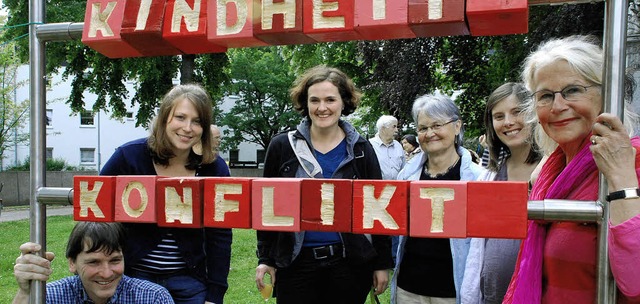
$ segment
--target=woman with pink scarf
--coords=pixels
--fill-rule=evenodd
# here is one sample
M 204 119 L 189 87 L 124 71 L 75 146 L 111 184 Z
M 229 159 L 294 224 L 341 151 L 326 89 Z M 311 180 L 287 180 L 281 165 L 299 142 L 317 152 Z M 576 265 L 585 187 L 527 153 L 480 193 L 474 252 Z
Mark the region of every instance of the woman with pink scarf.
M 530 196 L 529 200 L 560 199 L 594 201 L 598 199 L 598 173 L 602 172 L 608 183 L 608 197 L 611 213 L 609 227 L 609 249 L 611 269 L 619 290 L 618 303 L 640 303 L 640 205 L 638 177 L 640 173 L 640 140 L 636 137 L 630 139 L 628 133 L 620 119 L 610 113 L 602 113 L 603 103 L 601 92 L 603 57 L 601 48 L 592 38 L 583 36 L 573 36 L 568 38 L 551 40 L 540 45 L 538 49 L 527 57 L 524 66 L 523 79 L 529 90 L 533 92 L 531 110 L 535 112 L 544 134 L 540 134 L 538 142 L 542 148 L 555 148 L 542 168 Z M 592 223 L 564 222 L 544 222 L 530 221 L 527 238 L 522 242 L 515 272 L 503 303 L 594 303 L 596 296 L 596 284 L 597 226 Z

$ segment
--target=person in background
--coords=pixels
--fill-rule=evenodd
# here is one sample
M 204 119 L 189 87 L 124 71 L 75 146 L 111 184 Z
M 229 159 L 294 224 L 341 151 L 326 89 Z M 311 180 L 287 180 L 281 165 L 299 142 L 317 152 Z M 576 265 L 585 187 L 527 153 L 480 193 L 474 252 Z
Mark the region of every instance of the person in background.
M 405 163 L 407 163 L 411 160 L 422 151 L 419 144 L 418 144 L 416 136 L 412 134 L 407 134 L 402 137 L 401 143 L 403 148 L 405 152 Z
M 611 270 L 618 289 L 618 303 L 640 303 L 640 285 L 637 280 L 640 268 L 640 211 L 638 183 L 640 173 L 640 138 L 630 136 L 619 118 L 609 113 L 603 113 L 602 79 L 604 60 L 600 43 L 590 36 L 571 36 L 544 42 L 526 58 L 523 71 L 523 81 L 533 96 L 528 108 L 536 114 L 541 131 L 537 133 L 537 142 L 544 151 L 552 151 L 542 167 L 530 195 L 530 200 L 563 199 L 578 201 L 597 201 L 599 191 L 599 172 L 607 179 L 607 202 L 610 206 L 610 219 L 601 224 L 608 230 L 608 249 Z M 522 242 L 515 271 L 503 303 L 592 303 L 596 300 L 597 254 L 597 223 L 530 221 L 526 239 Z
M 125 233 L 121 223 L 78 222 L 72 230 L 67 244 L 66 253 L 70 272 L 76 275 L 53 282 L 47 283 L 45 303 L 69 303 L 122 304 L 133 303 L 148 304 L 165 303 L 169 304 L 174 303 L 168 291 L 163 287 L 150 282 L 129 277 L 123 274 L 124 270 L 124 260 L 122 252 L 125 245 Z M 35 254 L 42 249 L 39 244 L 28 242 L 20 246 L 21 255 L 17 258 L 14 268 L 14 274 L 19 286 L 19 290 L 12 303 L 17 304 L 25 304 L 29 302 L 31 280 L 47 281 L 52 272 L 51 263 L 55 256 L 53 252 L 46 252 L 44 258 Z
M 398 132 L 398 122 L 395 117 L 388 115 L 383 115 L 378 119 L 376 124 L 377 132 L 374 137 L 370 138 L 369 140 L 375 151 L 382 171 L 382 178 L 385 180 L 396 180 L 398 173 L 403 167 L 405 158 L 403 146 L 398 141 L 394 139 Z
M 219 156 L 219 149 L 221 141 L 221 133 L 217 125 L 212 124 L 211 126 L 210 124 L 211 145 L 213 150 L 214 155 L 217 157 Z M 194 145 L 193 150 L 197 155 L 202 155 L 202 144 L 203 143 L 199 142 L 198 143 Z
M 402 168 L 405 162 L 405 158 L 404 147 L 398 141 L 394 139 L 398 132 L 398 122 L 395 117 L 388 115 L 382 115 L 377 121 L 376 126 L 377 132 L 374 137 L 370 138 L 369 140 L 375 151 L 382 173 L 382 178 L 385 180 L 396 180 L 398 173 Z M 392 257 L 395 264 L 396 258 L 399 239 L 399 236 L 392 236 L 392 245 L 391 249 Z
M 127 262 L 125 274 L 158 283 L 168 289 L 176 303 L 212 303 L 221 304 L 228 286 L 227 279 L 230 263 L 232 234 L 230 229 L 205 228 L 178 228 L 160 227 L 156 224 L 142 223 L 126 223 L 128 238 L 124 253 Z M 163 98 L 149 137 L 131 141 L 119 147 L 105 165 L 99 174 L 112 176 L 123 175 L 157 175 L 169 177 L 217 176 L 229 176 L 229 169 L 223 159 L 215 156 L 212 146 L 211 128 L 205 127 L 211 125 L 211 99 L 201 86 L 192 84 L 174 86 Z M 202 156 L 195 154 L 192 149 L 197 142 L 202 142 Z
M 424 238 L 401 236 L 394 275 L 392 279 L 391 303 L 461 303 L 459 295 L 465 272 L 465 265 L 469 248 L 469 239 Z M 397 179 L 406 180 L 451 180 L 472 181 L 477 179 L 485 170 L 479 165 L 473 162 L 469 150 L 463 147 L 463 124 L 458 107 L 450 98 L 441 94 L 420 96 L 412 105 L 412 115 L 416 125 L 419 143 L 423 152 L 415 157 L 420 161 L 409 162 L 399 174 Z
M 532 118 L 526 116 L 525 108 L 530 100 L 530 94 L 523 84 L 510 82 L 500 86 L 489 95 L 484 116 L 484 123 L 487 129 L 486 142 L 490 157 L 488 164 L 488 171 L 480 176 L 478 180 L 485 181 L 530 181 L 531 175 L 543 156 L 534 141 L 533 130 L 535 126 Z M 513 239 L 473 238 L 465 270 L 465 280 L 462 286 L 462 303 L 482 303 L 489 304 L 502 302 L 514 270 L 521 240 Z
M 295 233 L 287 232 L 257 231 L 259 265 L 256 269 L 256 285 L 259 290 L 265 289 L 265 274 L 269 275 L 274 286 L 277 303 L 283 304 L 294 303 L 322 304 L 327 303 L 349 304 L 364 303 L 372 287 L 376 296 L 385 291 L 389 278 L 389 271 L 393 266 L 390 237 L 386 236 L 331 232 L 303 231 Z M 308 70 L 296 80 L 290 92 L 295 109 L 301 113 L 303 120 L 294 131 L 277 135 L 271 141 L 267 149 L 263 177 L 329 178 L 341 179 L 381 179 L 381 172 L 375 152 L 368 141 L 358 134 L 355 128 L 340 118 L 354 112 L 360 102 L 360 94 L 349 77 L 337 69 L 321 65 Z

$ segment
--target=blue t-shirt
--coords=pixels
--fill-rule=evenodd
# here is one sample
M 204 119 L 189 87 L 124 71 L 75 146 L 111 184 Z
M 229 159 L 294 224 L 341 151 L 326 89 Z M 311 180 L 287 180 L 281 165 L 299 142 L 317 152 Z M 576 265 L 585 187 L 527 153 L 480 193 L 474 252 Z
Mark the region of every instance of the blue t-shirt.
M 317 160 L 322 169 L 324 178 L 331 178 L 338 167 L 347 156 L 347 145 L 346 140 L 342 140 L 335 148 L 325 154 L 315 150 Z M 306 231 L 303 243 L 303 247 L 314 247 L 337 243 L 341 243 L 340 235 L 336 232 L 328 232 Z

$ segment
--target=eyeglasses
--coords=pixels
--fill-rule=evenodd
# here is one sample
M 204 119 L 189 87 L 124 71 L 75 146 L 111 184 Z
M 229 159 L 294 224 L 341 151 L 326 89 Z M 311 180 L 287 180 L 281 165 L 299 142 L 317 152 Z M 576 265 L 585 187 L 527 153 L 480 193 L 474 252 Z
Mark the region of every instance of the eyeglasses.
M 417 129 L 417 133 L 422 134 L 427 133 L 429 130 L 430 129 L 435 132 L 436 131 L 440 130 L 443 127 L 448 124 L 458 121 L 458 119 L 454 119 L 444 123 L 436 123 L 430 126 L 422 126 Z
M 545 107 L 549 106 L 554 102 L 556 94 L 560 93 L 563 98 L 568 101 L 579 101 L 587 92 L 587 88 L 593 87 L 598 85 L 583 86 L 581 85 L 569 85 L 564 88 L 560 91 L 542 90 L 536 92 L 532 94 L 533 99 L 538 107 Z

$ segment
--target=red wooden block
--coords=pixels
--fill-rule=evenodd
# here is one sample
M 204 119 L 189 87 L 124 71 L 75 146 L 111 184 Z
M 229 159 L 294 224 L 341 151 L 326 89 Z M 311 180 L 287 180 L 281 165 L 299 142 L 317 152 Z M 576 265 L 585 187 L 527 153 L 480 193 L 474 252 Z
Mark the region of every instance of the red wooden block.
M 342 41 L 355 40 L 360 39 L 360 35 L 355 30 L 354 0 L 303 0 L 303 24 L 304 33 L 315 40 L 321 42 Z
M 352 180 L 330 179 L 303 179 L 301 187 L 302 191 L 301 206 L 301 230 L 325 231 L 334 232 L 351 232 L 352 204 Z
M 115 209 L 115 221 L 120 222 L 151 223 L 156 223 L 156 181 L 159 176 L 149 175 L 126 175 L 126 176 L 116 176 Z
M 467 185 L 467 236 L 472 237 L 501 238 L 523 238 L 526 236 L 528 215 L 527 211 L 528 193 L 528 187 L 526 182 L 469 182 Z
M 409 218 L 410 232 L 410 236 L 415 237 L 450 238 L 465 238 L 467 235 L 466 231 L 467 203 L 467 182 L 457 181 L 412 181 L 410 188 L 410 213 Z
M 355 18 L 356 30 L 362 39 L 372 40 L 387 39 L 415 38 L 415 34 L 408 25 L 408 0 L 395 0 L 391 1 L 381 0 L 372 0 L 368 1 L 355 1 Z
M 167 0 L 156 0 L 152 1 L 144 0 L 122 0 L 126 3 L 124 10 L 124 17 L 122 23 L 121 35 L 124 40 L 137 50 L 144 56 L 158 56 L 177 55 L 182 53 L 179 50 L 163 39 L 162 32 L 162 28 L 164 20 L 165 6 Z
M 114 222 L 114 214 L 113 207 L 116 180 L 114 176 L 79 176 L 74 176 L 74 191 L 73 214 L 75 221 Z
M 185 53 L 191 54 L 208 53 L 217 53 L 226 51 L 226 47 L 215 44 L 208 39 L 207 34 L 207 15 L 208 11 L 207 6 L 208 0 L 168 0 L 165 9 L 165 18 L 163 26 L 163 38 L 169 43 L 178 49 Z
M 120 35 L 126 0 L 89 0 L 87 1 L 82 38 L 82 42 L 93 49 L 106 56 L 112 58 L 135 57 L 143 55 L 126 42 Z
M 198 228 L 203 226 L 202 217 L 202 209 L 203 201 L 202 197 L 203 183 L 203 178 L 199 177 L 174 177 L 170 178 L 161 178 L 156 181 L 157 191 L 157 220 L 158 226 L 167 227 L 194 228 Z
M 315 40 L 303 33 L 303 0 L 253 0 L 254 6 L 254 19 L 253 23 L 254 32 L 254 36 L 267 43 L 273 45 L 302 44 L 315 43 Z
M 467 4 L 466 14 L 470 31 L 473 36 L 482 36 L 516 34 L 526 33 L 528 30 L 528 4 L 527 0 L 467 0 Z
M 251 178 L 212 177 L 204 178 L 204 227 L 231 228 L 251 228 Z
M 408 227 L 407 224 L 407 204 L 409 181 L 371 180 L 353 180 L 353 233 L 363 233 L 397 235 L 406 235 Z
M 301 179 L 295 178 L 262 178 L 252 180 L 252 228 L 258 230 L 284 231 L 295 232 L 300 231 L 300 210 L 301 188 Z
M 410 26 L 417 37 L 453 36 L 456 35 L 468 35 L 469 31 L 465 19 L 465 0 L 409 0 L 408 7 L 409 14 L 408 17 Z
M 208 24 L 207 39 L 213 43 L 231 48 L 262 46 L 267 46 L 267 43 L 253 36 L 254 26 L 253 20 L 254 16 L 254 0 L 229 0 L 227 1 L 218 1 L 212 2 L 207 11 Z

